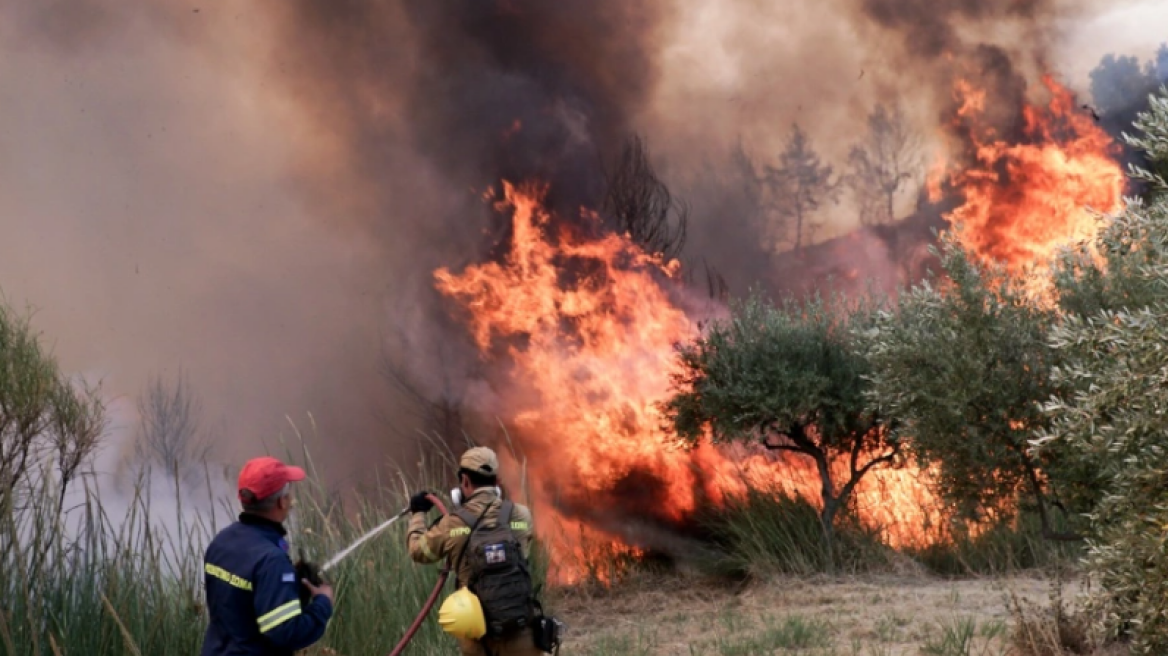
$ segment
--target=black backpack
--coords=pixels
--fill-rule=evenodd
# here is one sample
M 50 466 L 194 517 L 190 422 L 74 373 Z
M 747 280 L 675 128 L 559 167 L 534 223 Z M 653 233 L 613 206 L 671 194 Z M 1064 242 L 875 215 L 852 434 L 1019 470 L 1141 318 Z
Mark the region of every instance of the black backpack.
M 479 598 L 485 617 L 487 632 L 485 637 L 506 637 L 532 625 L 535 619 L 533 586 L 529 568 L 518 539 L 511 528 L 511 516 L 514 506 L 513 501 L 503 500 L 495 526 L 479 527 L 487 509 L 477 517 L 463 507 L 454 512 L 470 529 L 468 540 L 459 557 L 460 564 L 464 557 L 470 560 L 470 572 L 466 587 Z

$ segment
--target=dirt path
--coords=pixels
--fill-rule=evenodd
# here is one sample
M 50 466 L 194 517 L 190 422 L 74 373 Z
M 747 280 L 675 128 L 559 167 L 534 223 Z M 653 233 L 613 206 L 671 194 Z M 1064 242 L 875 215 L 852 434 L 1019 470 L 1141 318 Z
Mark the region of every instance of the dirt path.
M 851 578 L 786 578 L 737 590 L 699 586 L 681 581 L 663 581 L 643 584 L 635 589 L 587 597 L 581 595 L 557 600 L 557 611 L 570 625 L 569 639 L 561 653 L 566 656 L 635 655 L 711 655 L 784 654 L 882 656 L 921 654 L 986 656 L 1004 654 L 1010 617 L 1008 602 L 1011 595 L 1049 608 L 1052 589 L 1050 580 L 1024 576 L 953 581 L 918 576 L 890 577 Z M 1075 583 L 1064 585 L 1064 599 L 1072 601 L 1079 588 Z

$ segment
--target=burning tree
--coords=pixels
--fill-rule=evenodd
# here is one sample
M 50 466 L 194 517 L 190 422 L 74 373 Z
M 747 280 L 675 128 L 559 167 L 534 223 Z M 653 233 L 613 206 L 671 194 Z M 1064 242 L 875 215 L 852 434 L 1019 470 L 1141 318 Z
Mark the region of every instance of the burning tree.
M 1030 452 L 1028 440 L 1035 430 L 1048 424 L 1037 404 L 1059 392 L 1049 376 L 1058 362 L 1046 339 L 1056 316 L 1031 300 L 1022 284 L 1007 274 L 1003 266 L 981 264 L 961 247 L 952 234 L 944 235 L 940 255 L 944 276 L 928 279 L 901 295 L 894 312 L 883 312 L 863 335 L 871 365 L 869 397 L 880 411 L 901 420 L 913 453 L 923 466 L 935 466 L 941 495 L 969 520 L 1002 519 L 1012 515 L 1020 492 L 1025 491 L 1036 507 L 1046 538 L 1075 539 L 1076 535 L 1056 532 L 1052 527 L 1050 492 L 1045 471 L 1058 454 L 1051 450 L 1039 459 Z
M 795 124 L 777 167 L 767 166 L 765 179 L 772 196 L 773 205 L 781 221 L 782 229 L 794 229 L 793 245 L 796 250 L 802 249 L 805 232 L 808 237 L 821 225 L 813 217 L 823 203 L 835 200 L 838 194 L 839 182 L 831 165 L 822 163 L 806 134 L 799 125 Z
M 868 117 L 868 133 L 865 141 L 854 146 L 849 153 L 850 172 L 846 178 L 860 209 L 860 221 L 862 225 L 889 223 L 895 219 L 895 201 L 902 192 L 907 191 L 919 172 L 920 137 L 912 128 L 899 104 L 891 107 L 879 104 Z
M 1079 110 L 1073 94 L 1048 76 L 1042 79 L 1051 100 L 1046 106 L 1024 105 L 1018 133 L 1006 140 L 990 122 L 985 92 L 960 79 L 955 86 L 955 98 L 962 103 L 957 112 L 965 143 L 972 145 L 973 160 L 951 164 L 947 182 L 961 192 L 965 202 L 945 217 L 953 226 L 964 248 L 982 260 L 1004 263 L 1009 271 L 1016 274 L 1033 265 L 1046 266 L 1069 241 L 1092 237 L 1100 227 L 1091 209 L 1108 213 L 1119 209 L 1126 180 L 1115 158 L 1118 148 L 1109 135 Z
M 735 305 L 732 319 L 713 323 L 705 335 L 679 348 L 680 371 L 673 376 L 673 395 L 663 405 L 663 412 L 677 434 L 692 444 L 709 437 L 715 443 L 728 441 L 759 442 L 767 448 L 800 454 L 813 460 L 820 477 L 822 506 L 821 517 L 827 551 L 832 554 L 833 524 L 862 478 L 874 468 L 891 464 L 900 452 L 900 444 L 890 437 L 881 415 L 868 410 L 864 397 L 869 367 L 851 332 L 870 320 L 872 313 L 863 307 L 850 312 L 841 305 L 814 298 L 801 306 L 789 301 L 777 307 L 755 298 Z M 847 459 L 847 479 L 841 484 L 831 476 L 834 462 Z
M 647 253 L 657 255 L 666 261 L 678 258 L 685 243 L 689 209 L 687 205 L 674 197 L 669 189 L 657 176 L 650 162 L 648 148 L 640 137 L 634 135 L 625 145 L 617 166 L 607 177 L 607 190 L 602 210 L 615 222 L 618 233 L 626 234 Z

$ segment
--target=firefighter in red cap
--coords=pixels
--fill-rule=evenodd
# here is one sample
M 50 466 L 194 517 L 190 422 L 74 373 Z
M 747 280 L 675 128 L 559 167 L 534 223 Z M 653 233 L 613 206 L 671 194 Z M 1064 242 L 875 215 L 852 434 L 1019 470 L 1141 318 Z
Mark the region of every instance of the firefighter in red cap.
M 200 656 L 288 656 L 315 643 L 322 637 L 333 611 L 333 589 L 325 582 L 317 586 L 296 576 L 294 565 L 289 555 L 284 525 L 292 508 L 291 484 L 305 478 L 304 469 L 287 465 L 272 457 L 262 457 L 248 461 L 238 477 L 238 495 L 243 509 L 238 520 L 220 532 L 208 546 L 204 560 L 206 598 L 210 619 Z M 300 584 L 310 592 L 310 600 L 304 605 L 300 599 Z

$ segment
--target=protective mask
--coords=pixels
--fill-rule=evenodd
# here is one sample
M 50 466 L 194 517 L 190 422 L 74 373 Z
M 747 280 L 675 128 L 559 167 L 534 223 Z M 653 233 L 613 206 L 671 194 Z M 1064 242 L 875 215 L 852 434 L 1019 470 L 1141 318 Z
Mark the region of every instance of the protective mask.
M 460 488 L 455 488 L 451 490 L 450 496 L 455 507 L 461 507 L 463 500 L 461 490 Z M 500 486 L 495 486 L 495 490 L 500 499 L 502 496 L 502 492 Z

